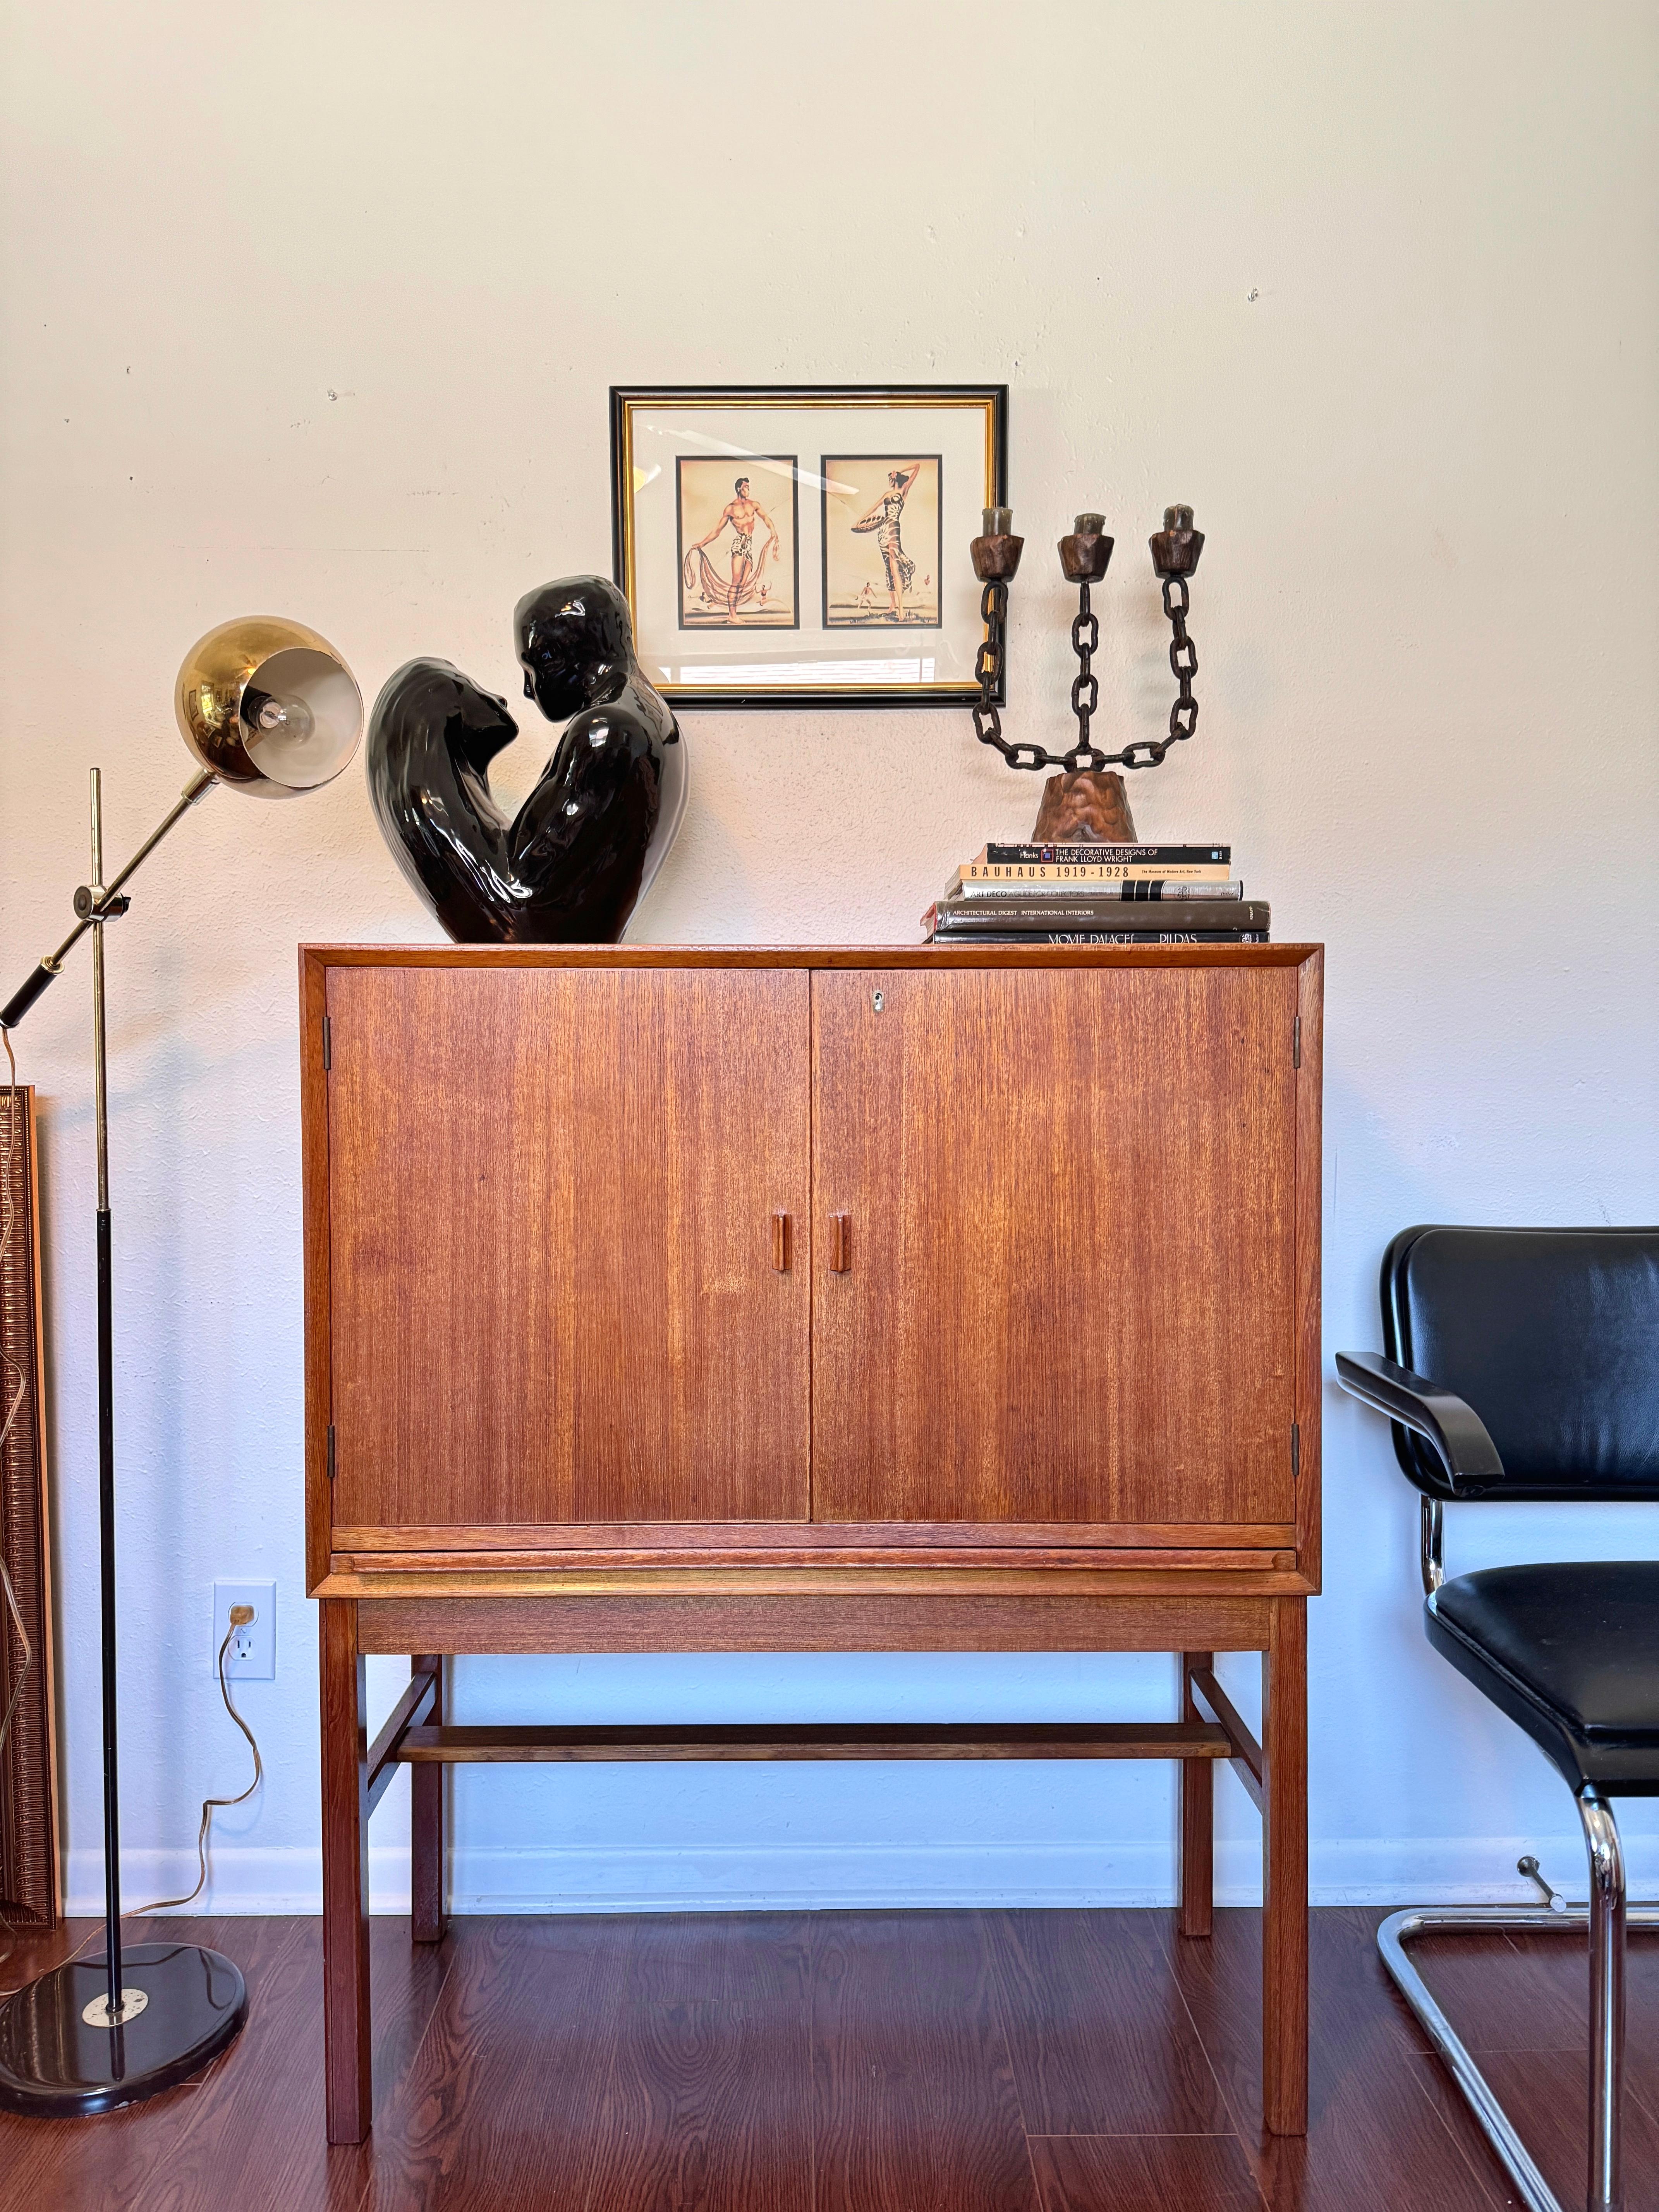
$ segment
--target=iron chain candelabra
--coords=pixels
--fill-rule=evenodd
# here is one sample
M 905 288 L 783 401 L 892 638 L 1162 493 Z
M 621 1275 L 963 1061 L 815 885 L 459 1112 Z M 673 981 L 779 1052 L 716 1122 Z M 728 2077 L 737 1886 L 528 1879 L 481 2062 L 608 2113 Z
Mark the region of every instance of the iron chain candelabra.
M 1078 744 L 1063 754 L 1005 737 L 996 702 L 1003 675 L 1009 584 L 1018 570 L 1024 541 L 1012 533 L 1012 511 L 1006 507 L 984 510 L 982 533 L 969 548 L 975 574 L 982 582 L 981 617 L 987 628 L 974 670 L 981 693 L 971 711 L 976 736 L 1014 769 L 1077 772 L 1154 767 L 1164 762 L 1170 746 L 1194 736 L 1199 712 L 1192 685 L 1199 663 L 1186 621 L 1190 607 L 1188 584 L 1205 542 L 1188 506 L 1166 507 L 1164 528 L 1149 539 L 1155 573 L 1162 581 L 1164 610 L 1171 625 L 1170 665 L 1178 686 L 1166 737 L 1133 741 L 1118 752 L 1104 752 L 1091 740 L 1091 719 L 1098 708 L 1098 682 L 1091 665 L 1100 641 L 1098 618 L 1091 606 L 1091 586 L 1103 578 L 1115 545 L 1100 514 L 1079 514 L 1073 532 L 1059 542 L 1062 571 L 1079 588 L 1079 610 L 1071 633 L 1079 666 L 1070 699 L 1079 726 Z

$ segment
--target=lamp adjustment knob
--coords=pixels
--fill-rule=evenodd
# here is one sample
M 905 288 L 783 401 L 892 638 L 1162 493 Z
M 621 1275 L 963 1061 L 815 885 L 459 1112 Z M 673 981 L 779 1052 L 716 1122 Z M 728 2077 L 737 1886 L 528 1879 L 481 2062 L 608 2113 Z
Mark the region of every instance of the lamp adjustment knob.
M 129 911 L 130 897 L 124 893 L 106 893 L 100 886 L 77 886 L 73 896 L 73 908 L 77 919 L 83 921 L 97 919 L 117 918 Z

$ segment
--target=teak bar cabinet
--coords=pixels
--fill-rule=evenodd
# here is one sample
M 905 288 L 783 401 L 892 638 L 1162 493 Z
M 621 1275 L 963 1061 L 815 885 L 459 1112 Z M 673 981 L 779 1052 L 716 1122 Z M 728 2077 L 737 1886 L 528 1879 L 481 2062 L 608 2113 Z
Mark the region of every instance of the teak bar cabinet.
M 504 1760 L 1161 1758 L 1181 1761 L 1180 1927 L 1191 1938 L 1210 1929 L 1213 1765 L 1228 1760 L 1264 1818 L 1264 2104 L 1270 2130 L 1303 2132 L 1306 2111 L 1305 1599 L 1319 1587 L 1321 949 L 1309 945 L 1133 948 L 302 948 L 308 1585 L 320 1604 L 328 2128 L 331 2141 L 359 2141 L 370 2125 L 367 1824 L 398 1763 L 412 1770 L 414 1937 L 435 1941 L 444 1927 L 444 1764 Z M 1180 1717 L 1135 1725 L 493 1728 L 448 1724 L 442 1656 L 463 1652 L 1161 1650 L 1182 1654 Z M 1212 1671 L 1218 1650 L 1262 1654 L 1264 1720 L 1258 1745 Z M 413 1654 L 410 1686 L 372 1744 L 365 1725 L 364 1654 Z

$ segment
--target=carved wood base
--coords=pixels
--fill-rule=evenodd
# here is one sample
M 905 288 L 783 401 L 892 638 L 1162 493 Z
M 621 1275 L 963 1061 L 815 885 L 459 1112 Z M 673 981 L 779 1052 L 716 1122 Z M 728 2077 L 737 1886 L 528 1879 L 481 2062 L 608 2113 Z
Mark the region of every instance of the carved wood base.
M 1079 771 L 1054 775 L 1046 781 L 1031 842 L 1042 844 L 1089 842 L 1129 843 L 1138 842 L 1122 778 L 1115 772 Z

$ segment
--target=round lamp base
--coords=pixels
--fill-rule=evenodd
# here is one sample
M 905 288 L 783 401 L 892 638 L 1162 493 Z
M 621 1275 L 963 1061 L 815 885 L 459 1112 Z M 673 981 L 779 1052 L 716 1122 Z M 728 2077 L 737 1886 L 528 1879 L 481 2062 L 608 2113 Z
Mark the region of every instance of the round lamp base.
M 246 1984 L 238 1966 L 217 1952 L 190 1945 L 143 1942 L 123 1949 L 124 2023 L 112 2028 L 96 2023 L 107 2004 L 107 1970 L 102 1959 L 73 1959 L 17 1991 L 0 2008 L 0 2109 L 34 2116 L 89 2116 L 143 2100 L 175 2086 L 202 2069 L 231 2044 L 246 2021 L 248 2007 Z M 137 1991 L 148 2001 L 134 2005 Z

